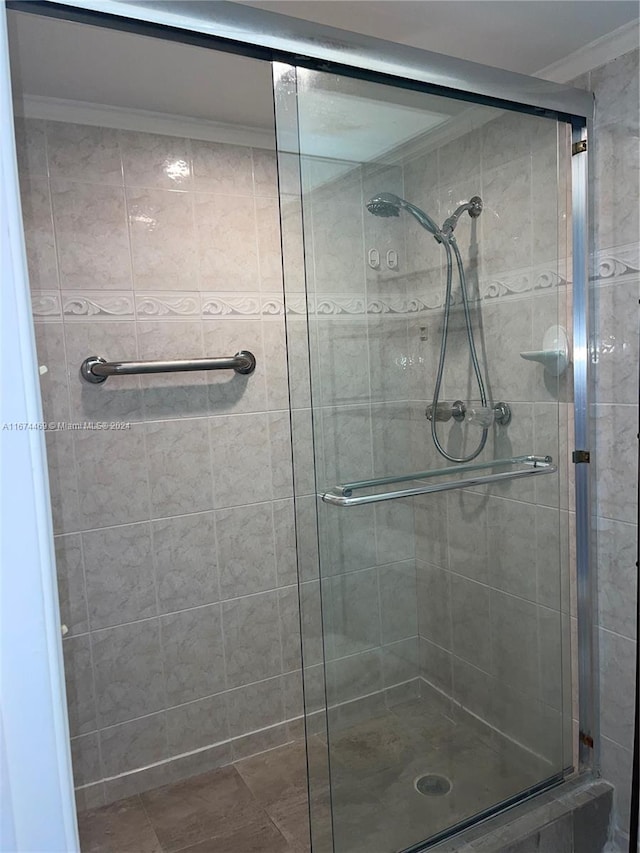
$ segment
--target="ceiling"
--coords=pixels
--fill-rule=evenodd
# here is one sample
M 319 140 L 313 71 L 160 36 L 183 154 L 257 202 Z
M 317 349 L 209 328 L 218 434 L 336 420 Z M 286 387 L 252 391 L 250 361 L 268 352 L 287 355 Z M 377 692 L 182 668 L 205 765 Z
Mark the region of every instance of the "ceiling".
M 14 94 L 78 101 L 177 115 L 235 125 L 269 128 L 273 126 L 273 101 L 270 69 L 268 63 L 184 44 L 30 14 L 10 11 L 8 15 L 10 55 Z
M 83 103 L 84 113 L 60 117 L 87 123 L 105 123 L 104 110 L 92 120 L 89 105 L 106 105 L 131 114 L 176 116 L 197 122 L 247 128 L 263 134 L 270 146 L 273 138 L 273 103 L 270 65 L 265 62 L 174 42 L 19 12 L 8 13 L 12 75 L 19 112 L 21 98 L 27 95 L 31 105 L 52 99 Z M 445 0 L 414 2 L 404 0 L 274 0 L 250 5 L 529 74 L 548 65 L 635 18 L 638 3 L 619 0 Z M 343 78 L 337 87 L 323 81 L 306 99 L 306 137 L 310 153 L 344 159 L 373 158 L 443 123 L 462 108 L 461 102 L 354 82 L 351 90 Z M 177 122 L 177 131 L 157 131 L 186 135 Z
M 247 1 L 248 5 L 449 55 L 525 74 L 533 74 L 638 17 L 639 7 L 637 0 L 268 0 L 261 2 Z
M 19 113 L 38 116 L 37 110 L 46 109 L 45 117 L 78 122 L 123 127 L 123 117 L 130 122 L 132 111 L 139 119 L 136 129 L 148 129 L 149 116 L 182 116 L 186 122 L 175 122 L 176 134 L 193 136 L 193 120 L 230 128 L 263 131 L 261 144 L 273 147 L 274 112 L 270 63 L 164 40 L 28 14 L 10 12 L 9 25 L 13 86 Z M 465 107 L 460 102 L 323 74 L 307 86 L 299 105 L 301 153 L 345 161 L 374 159 L 437 126 Z M 221 138 L 205 127 L 205 138 L 248 144 L 239 133 Z M 93 110 L 91 105 L 114 108 Z

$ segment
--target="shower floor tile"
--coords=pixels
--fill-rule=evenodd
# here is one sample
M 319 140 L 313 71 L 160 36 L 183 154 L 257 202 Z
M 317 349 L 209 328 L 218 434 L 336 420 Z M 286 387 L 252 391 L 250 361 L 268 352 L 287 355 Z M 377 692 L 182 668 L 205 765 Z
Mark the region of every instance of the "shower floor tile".
M 551 775 L 549 767 L 532 754 L 496 737 L 467 718 L 455 719 L 422 698 L 399 706 L 365 723 L 349 727 L 330 737 L 331 751 L 333 824 L 336 853 L 396 853 L 492 806 Z M 426 773 L 443 776 L 453 784 L 450 792 L 443 796 L 424 796 L 415 789 L 415 781 Z
M 117 802 L 103 808 L 79 813 L 78 819 L 81 848 L 84 853 L 158 853 L 162 853 L 162 848 L 149 820 L 139 797 L 135 796 Z
M 395 853 L 507 798 L 552 774 L 540 759 L 474 724 L 468 717 L 453 717 L 431 702 L 418 698 L 372 718 L 343 728 L 330 727 L 331 797 L 336 853 Z M 175 784 L 168 785 L 78 816 L 82 853 L 309 853 L 308 801 L 305 745 L 299 741 Z M 415 779 L 424 774 L 440 774 L 452 782 L 452 790 L 444 796 L 425 797 L 414 788 Z M 326 743 L 318 734 L 311 739 L 310 759 L 312 768 L 326 762 Z M 325 811 L 329 825 L 328 799 L 321 796 L 314 800 L 316 814 Z
M 156 789 L 79 815 L 79 828 L 82 853 L 309 853 L 308 820 L 304 744 L 292 744 L 192 778 Z

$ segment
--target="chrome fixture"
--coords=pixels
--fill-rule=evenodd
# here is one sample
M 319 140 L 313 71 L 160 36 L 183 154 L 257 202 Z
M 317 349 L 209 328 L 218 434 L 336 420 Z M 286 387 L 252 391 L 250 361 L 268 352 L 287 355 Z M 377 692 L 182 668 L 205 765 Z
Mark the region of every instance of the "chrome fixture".
M 475 220 L 483 210 L 483 200 L 478 196 L 472 197 L 469 202 L 460 205 L 444 223 L 442 229 L 438 228 L 434 221 L 422 210 L 409 202 L 393 194 L 384 192 L 372 197 L 365 207 L 374 215 L 383 217 L 398 216 L 401 209 L 409 213 L 445 248 L 447 265 L 446 289 L 444 305 L 444 317 L 439 360 L 431 409 L 437 413 L 444 369 L 448 336 L 450 308 L 452 299 L 453 262 L 452 253 L 455 257 L 460 283 L 468 343 L 482 407 L 487 407 L 487 401 L 484 382 L 477 355 L 470 313 L 465 274 L 463 262 L 453 233 L 460 217 L 466 211 Z M 488 427 L 484 427 L 479 443 L 473 452 L 466 456 L 458 457 L 449 454 L 441 444 L 437 432 L 436 423 L 441 417 L 431 418 L 431 435 L 438 452 L 449 461 L 463 463 L 468 462 L 477 457 L 485 447 L 488 435 Z
M 425 494 L 467 488 L 473 486 L 522 478 L 556 473 L 558 469 L 551 456 L 528 455 L 461 466 L 457 466 L 400 476 L 361 481 L 338 485 L 321 495 L 323 502 L 340 507 L 347 507 L 410 497 Z M 355 496 L 352 492 L 398 483 L 403 483 L 447 475 L 478 471 L 485 469 L 517 465 L 524 466 L 517 469 L 483 475 L 452 479 L 446 482 L 422 485 L 391 491 Z
M 83 379 L 91 383 L 102 383 L 110 376 L 160 373 L 169 372 L 185 372 L 203 370 L 220 370 L 233 369 L 237 374 L 247 375 L 252 373 L 256 366 L 256 359 L 250 351 L 241 351 L 231 357 L 203 358 L 182 360 L 152 361 L 108 362 L 103 358 L 96 356 L 87 357 L 80 367 L 80 373 Z
M 435 412 L 435 420 L 442 422 L 447 422 L 452 419 L 459 421 L 464 420 L 464 411 L 465 407 L 463 401 L 457 401 L 451 404 L 444 402 L 439 402 L 435 408 L 432 403 L 427 408 L 425 414 L 428 420 L 432 420 Z
M 507 403 L 499 402 L 494 405 L 492 409 L 494 417 L 494 421 L 501 426 L 507 426 L 511 420 L 512 414 L 510 406 Z
M 392 217 L 398 217 L 401 209 L 411 214 L 419 223 L 423 227 L 437 238 L 441 237 L 441 231 L 436 224 L 424 211 L 407 201 L 394 194 L 385 192 L 372 197 L 366 205 L 368 211 L 374 215 L 385 218 Z
M 483 210 L 483 202 L 479 196 L 474 196 L 467 202 L 458 206 L 452 215 L 445 220 L 441 229 L 437 225 L 424 211 L 406 200 L 392 193 L 383 192 L 371 198 L 366 204 L 367 210 L 375 216 L 386 218 L 399 216 L 401 209 L 409 213 L 428 231 L 433 234 L 438 242 L 442 242 L 444 238 L 451 238 L 462 213 L 468 212 L 471 218 L 477 218 Z
M 466 203 L 459 206 L 450 217 L 447 218 L 443 224 L 442 231 L 445 235 L 451 235 L 454 231 L 460 217 L 466 210 L 472 218 L 477 218 L 483 210 L 483 204 L 482 199 L 478 196 L 474 196 Z
M 504 427 L 510 423 L 512 414 L 510 407 L 507 403 L 499 402 L 492 407 L 467 407 L 463 401 L 458 400 L 453 403 L 437 403 L 435 420 L 445 422 L 453 418 L 456 422 L 462 422 L 466 420 L 470 423 L 491 426 L 494 422 Z M 425 413 L 428 420 L 433 420 L 434 405 L 429 405 Z

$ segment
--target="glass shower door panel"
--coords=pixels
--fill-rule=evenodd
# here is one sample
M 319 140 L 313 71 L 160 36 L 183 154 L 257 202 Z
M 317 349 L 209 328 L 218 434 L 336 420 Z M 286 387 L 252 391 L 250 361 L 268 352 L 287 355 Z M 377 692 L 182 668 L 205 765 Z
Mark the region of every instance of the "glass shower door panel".
M 569 408 L 566 379 L 536 361 L 547 329 L 566 324 L 563 261 L 565 135 L 556 122 L 321 72 L 277 66 L 275 76 L 289 352 L 294 408 L 294 468 L 314 472 L 316 505 L 297 479 L 298 551 L 307 534 L 316 547 L 315 569 L 301 576 L 306 710 L 311 747 L 327 757 L 321 782 L 337 852 L 404 850 L 443 833 L 555 777 L 571 764 L 567 511 L 564 430 Z M 304 364 L 309 366 L 306 397 L 292 375 Z

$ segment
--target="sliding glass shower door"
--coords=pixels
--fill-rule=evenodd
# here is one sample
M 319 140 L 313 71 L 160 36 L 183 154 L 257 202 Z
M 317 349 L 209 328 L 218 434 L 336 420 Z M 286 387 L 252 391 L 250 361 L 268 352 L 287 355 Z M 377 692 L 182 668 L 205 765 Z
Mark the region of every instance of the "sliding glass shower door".
M 296 512 L 304 653 L 304 676 L 314 852 L 400 851 L 417 846 L 556 778 L 572 765 L 568 500 L 566 446 L 570 353 L 567 338 L 566 215 L 567 133 L 556 121 L 333 74 L 276 64 L 274 71 L 296 493 Z

